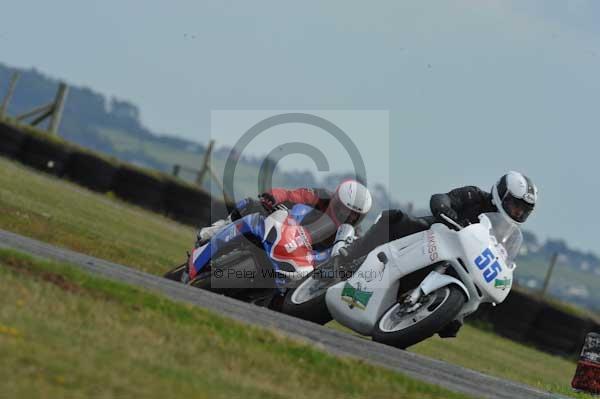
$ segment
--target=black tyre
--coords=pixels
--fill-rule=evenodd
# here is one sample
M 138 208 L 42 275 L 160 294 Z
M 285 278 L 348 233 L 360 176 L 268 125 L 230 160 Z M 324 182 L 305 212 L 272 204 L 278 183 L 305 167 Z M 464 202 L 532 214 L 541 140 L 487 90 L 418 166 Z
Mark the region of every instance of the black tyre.
M 442 329 L 456 317 L 466 301 L 465 293 L 457 285 L 451 285 L 440 288 L 429 295 L 421 297 L 418 303 L 422 306 L 409 310 L 410 305 L 399 301 L 393 305 L 380 317 L 375 326 L 372 336 L 374 341 L 382 343 L 403 349 L 422 341 L 430 337 Z
M 327 307 L 325 299 L 326 291 L 335 281 L 331 281 L 329 284 L 325 284 L 313 278 L 313 274 L 311 271 L 299 284 L 295 289 L 290 289 L 286 294 L 281 308 L 281 312 L 295 317 L 322 325 L 332 320 L 332 317 Z M 312 287 L 314 296 L 310 291 Z M 307 291 L 304 295 L 302 290 Z
M 189 285 L 190 285 L 194 287 L 211 291 L 213 291 L 211 285 L 211 273 L 212 272 L 209 271 L 198 274 L 191 282 L 190 280 Z

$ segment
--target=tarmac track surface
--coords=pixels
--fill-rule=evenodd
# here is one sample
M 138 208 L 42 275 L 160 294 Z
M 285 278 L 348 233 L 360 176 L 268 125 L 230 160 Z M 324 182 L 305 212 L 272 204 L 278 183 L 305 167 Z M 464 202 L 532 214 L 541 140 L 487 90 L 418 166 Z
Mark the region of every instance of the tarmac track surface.
M 366 362 L 405 374 L 416 379 L 479 398 L 525 399 L 534 398 L 564 398 L 562 396 L 546 392 L 518 383 L 490 376 L 458 366 L 387 346 L 263 308 L 175 282 L 131 268 L 54 246 L 9 232 L 0 229 L 0 247 L 16 249 L 43 258 L 67 262 L 93 274 L 153 291 L 178 302 L 182 302 L 208 309 L 216 313 L 245 323 L 274 329 L 284 334 L 312 345 L 320 349 L 335 355 L 360 359 Z

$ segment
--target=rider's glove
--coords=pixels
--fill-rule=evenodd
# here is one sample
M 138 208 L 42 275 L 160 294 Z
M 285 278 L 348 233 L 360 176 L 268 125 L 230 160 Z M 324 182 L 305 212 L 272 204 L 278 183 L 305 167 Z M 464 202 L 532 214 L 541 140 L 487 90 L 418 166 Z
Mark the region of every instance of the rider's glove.
M 275 206 L 276 204 L 277 206 L 277 202 L 275 198 L 272 194 L 266 192 L 261 194 L 257 197 L 259 198 L 261 203 L 268 211 L 272 211 Z

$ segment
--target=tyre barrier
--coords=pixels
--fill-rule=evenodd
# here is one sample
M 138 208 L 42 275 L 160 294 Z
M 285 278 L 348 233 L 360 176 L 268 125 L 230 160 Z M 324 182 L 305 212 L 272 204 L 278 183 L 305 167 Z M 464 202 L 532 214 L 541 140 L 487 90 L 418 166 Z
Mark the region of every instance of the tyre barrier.
M 558 354 L 570 355 L 575 354 L 579 351 L 581 343 L 587 333 L 593 329 L 593 324 L 591 320 L 574 315 L 548 304 L 544 304 L 539 312 L 537 317 L 530 329 L 526 340 L 533 343 L 537 346 Z
M 228 205 L 223 201 L 217 200 L 211 197 L 210 208 L 210 218 L 211 224 L 218 220 L 226 218 L 230 214 L 229 209 L 233 209 L 233 204 Z
M 118 165 L 94 154 L 83 150 L 74 150 L 67 166 L 66 175 L 69 179 L 89 189 L 100 192 L 107 192 L 112 190 L 114 179 L 118 170 Z
M 165 201 L 165 208 L 166 214 L 174 219 L 183 223 L 190 224 L 197 227 L 209 225 L 211 222 L 211 199 L 209 194 L 184 184 L 171 180 L 167 182 L 164 195 Z
M 24 146 L 27 136 L 20 131 L 16 128 L 10 125 L 4 123 L 0 123 L 0 155 L 15 159 L 18 158 L 22 148 Z
M 49 139 L 36 135 L 29 135 L 21 149 L 19 159 L 25 164 L 34 168 L 60 177 L 64 175 L 71 153 L 71 148 L 58 140 Z
M 540 301 L 533 297 L 517 290 L 513 290 L 504 302 L 495 307 L 490 309 L 489 316 L 489 320 L 493 326 L 495 332 L 510 339 L 525 343 L 529 335 L 529 331 L 532 327 L 534 322 L 538 317 L 542 304 Z
M 164 199 L 165 183 L 163 179 L 156 175 L 139 170 L 131 166 L 121 165 L 117 171 L 113 183 L 112 191 L 121 198 L 147 209 L 164 213 L 165 209 Z

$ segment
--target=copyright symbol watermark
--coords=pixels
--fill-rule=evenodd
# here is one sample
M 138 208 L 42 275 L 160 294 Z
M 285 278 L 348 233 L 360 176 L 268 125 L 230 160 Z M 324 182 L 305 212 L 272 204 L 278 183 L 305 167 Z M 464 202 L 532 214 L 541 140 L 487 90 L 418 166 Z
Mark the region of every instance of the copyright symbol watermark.
M 223 179 L 224 191 L 234 199 L 236 192 L 234 182 L 234 178 L 239 160 L 245 149 L 260 135 L 268 130 L 278 126 L 290 124 L 300 124 L 317 127 L 325 133 L 334 137 L 341 146 L 341 150 L 345 151 L 349 156 L 352 162 L 354 179 L 361 181 L 366 185 L 366 169 L 364 161 L 356 145 L 344 131 L 329 120 L 313 114 L 297 112 L 299 113 L 283 113 L 271 116 L 256 123 L 243 133 L 230 152 L 225 164 Z M 288 155 L 305 155 L 314 163 L 319 171 L 325 172 L 330 170 L 327 158 L 319 148 L 311 143 L 299 141 L 283 143 L 266 153 L 260 168 L 257 190 L 258 194 L 272 189 L 273 174 L 278 163 Z
M 232 111 L 212 111 L 211 116 L 211 135 L 220 147 L 226 145 L 228 150 L 220 153 L 215 170 L 219 171 L 221 181 L 218 188 L 224 193 L 221 199 L 230 199 L 226 203 L 228 214 L 237 209 L 235 205 L 250 197 L 260 207 L 258 196 L 275 188 L 294 189 L 305 188 L 321 200 L 321 195 L 325 195 L 322 202 L 331 204 L 337 185 L 346 180 L 356 180 L 369 188 L 367 165 L 375 161 L 379 163 L 379 181 L 388 176 L 389 168 L 387 161 L 390 147 L 389 138 L 389 116 L 387 111 L 364 110 L 354 111 L 328 110 L 312 111 L 271 111 L 236 110 Z M 320 202 L 308 204 L 314 208 L 319 208 L 314 218 L 306 218 L 301 222 L 309 233 L 313 248 L 328 248 L 337 228 L 334 222 L 332 228 L 330 207 L 324 208 Z M 213 220 L 221 218 L 222 209 L 214 209 Z M 219 276 L 215 270 L 214 278 L 230 277 L 221 270 Z M 337 222 L 342 223 L 353 215 L 345 214 L 346 218 L 338 217 Z M 268 210 L 264 215 L 265 219 L 272 210 Z M 362 156 L 365 150 L 369 153 L 367 157 Z M 295 247 L 292 242 L 287 250 Z M 213 184 L 213 194 L 217 191 Z

